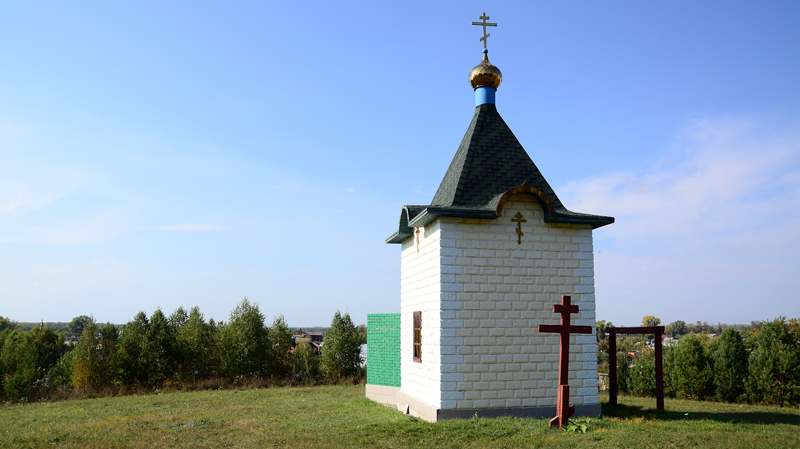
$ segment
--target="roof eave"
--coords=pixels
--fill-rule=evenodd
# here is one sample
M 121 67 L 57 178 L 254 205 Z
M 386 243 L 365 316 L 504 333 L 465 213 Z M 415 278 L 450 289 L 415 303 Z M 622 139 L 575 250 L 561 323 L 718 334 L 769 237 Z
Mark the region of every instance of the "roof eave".
M 587 214 L 579 214 L 571 212 L 568 214 L 556 212 L 556 219 L 548 222 L 553 223 L 578 224 L 589 224 L 594 229 L 614 223 L 615 221 L 614 217 L 603 216 Z
M 412 236 L 414 234 L 408 234 L 397 231 L 384 241 L 388 244 L 400 244 L 408 238 Z
M 386 244 L 400 244 L 408 238 L 413 236 L 412 228 L 422 227 L 426 226 L 440 217 L 465 218 L 484 219 L 494 219 L 498 217 L 493 210 L 484 209 L 446 208 L 433 206 L 434 207 L 427 207 L 416 215 L 396 232 L 386 239 Z

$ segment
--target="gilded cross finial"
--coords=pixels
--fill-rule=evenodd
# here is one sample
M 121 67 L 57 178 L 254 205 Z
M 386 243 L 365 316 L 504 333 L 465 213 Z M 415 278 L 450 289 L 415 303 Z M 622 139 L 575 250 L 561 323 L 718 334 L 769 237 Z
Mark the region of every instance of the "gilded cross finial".
M 510 219 L 512 222 L 516 222 L 517 223 L 517 227 L 515 230 L 518 235 L 518 244 L 521 244 L 521 238 L 524 234 L 524 233 L 521 228 L 521 224 L 526 221 L 520 211 L 516 213 L 515 218 Z
M 486 32 L 486 26 L 492 26 L 496 27 L 498 23 L 488 23 L 487 21 L 490 17 L 485 14 L 485 11 L 482 16 L 478 17 L 483 20 L 480 22 L 472 22 L 472 25 L 477 25 L 482 26 L 483 30 L 483 35 L 480 39 L 483 43 L 484 49 L 487 49 L 487 38 L 491 35 Z

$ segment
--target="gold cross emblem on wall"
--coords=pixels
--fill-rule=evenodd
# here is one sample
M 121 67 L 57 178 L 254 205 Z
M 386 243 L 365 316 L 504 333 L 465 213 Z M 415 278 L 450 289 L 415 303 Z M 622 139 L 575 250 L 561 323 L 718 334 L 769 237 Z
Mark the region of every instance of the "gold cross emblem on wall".
M 517 227 L 515 230 L 518 236 L 518 244 L 521 244 L 521 238 L 524 234 L 521 228 L 521 224 L 526 221 L 520 211 L 516 213 L 515 218 L 510 219 L 512 222 L 516 222 L 517 223 Z

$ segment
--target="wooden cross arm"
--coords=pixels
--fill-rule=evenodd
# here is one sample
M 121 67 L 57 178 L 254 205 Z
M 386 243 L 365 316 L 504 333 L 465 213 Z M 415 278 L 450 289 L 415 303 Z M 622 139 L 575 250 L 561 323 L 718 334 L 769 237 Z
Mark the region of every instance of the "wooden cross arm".
M 546 325 L 542 324 L 538 326 L 538 332 L 542 333 L 564 333 L 564 325 Z M 591 334 L 592 330 L 592 326 L 576 326 L 572 325 L 568 327 L 568 333 Z
M 558 305 L 553 305 L 553 310 L 552 308 L 553 313 L 562 313 L 565 309 L 566 308 L 562 305 L 556 304 Z M 572 305 L 568 307 L 567 312 L 571 314 L 574 313 L 578 313 L 580 308 L 576 305 Z

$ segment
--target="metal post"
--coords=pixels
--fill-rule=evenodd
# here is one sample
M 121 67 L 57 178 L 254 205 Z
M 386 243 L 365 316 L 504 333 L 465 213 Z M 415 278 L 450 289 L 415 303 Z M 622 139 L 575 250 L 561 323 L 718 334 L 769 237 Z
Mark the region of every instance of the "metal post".
M 609 346 L 608 350 L 609 356 L 609 405 L 617 405 L 617 400 L 618 389 L 617 380 L 617 358 L 616 335 L 616 330 L 612 327 L 609 331 Z
M 659 327 L 658 332 L 656 333 L 654 342 L 655 348 L 655 365 L 656 387 L 657 410 L 664 410 L 664 391 L 663 368 L 662 357 L 663 359 L 662 344 L 662 339 L 663 327 Z

